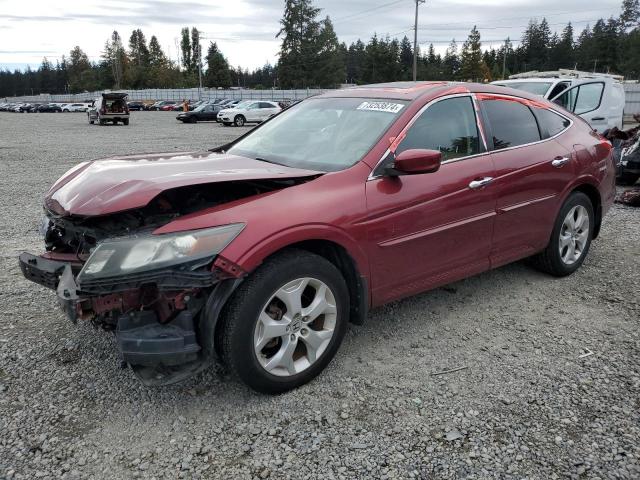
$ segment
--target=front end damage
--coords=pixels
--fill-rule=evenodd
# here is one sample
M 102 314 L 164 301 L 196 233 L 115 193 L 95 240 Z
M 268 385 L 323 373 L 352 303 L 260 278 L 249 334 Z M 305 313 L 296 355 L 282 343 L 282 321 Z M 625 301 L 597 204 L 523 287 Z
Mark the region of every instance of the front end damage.
M 25 278 L 56 291 L 61 306 L 72 321 L 89 320 L 96 326 L 115 333 L 122 361 L 129 365 L 146 385 L 173 384 L 206 368 L 215 357 L 214 341 L 217 318 L 225 302 L 246 274 L 239 266 L 221 256 L 220 252 L 242 231 L 244 224 L 223 225 L 202 230 L 156 235 L 152 232 L 176 218 L 243 198 L 262 195 L 274 190 L 296 184 L 296 180 L 283 181 L 239 182 L 235 185 L 216 184 L 216 196 L 210 193 L 212 189 L 188 187 L 187 192 L 165 192 L 145 207 L 103 216 L 87 217 L 60 214 L 45 204 L 44 238 L 47 251 L 41 255 L 22 253 L 18 259 Z

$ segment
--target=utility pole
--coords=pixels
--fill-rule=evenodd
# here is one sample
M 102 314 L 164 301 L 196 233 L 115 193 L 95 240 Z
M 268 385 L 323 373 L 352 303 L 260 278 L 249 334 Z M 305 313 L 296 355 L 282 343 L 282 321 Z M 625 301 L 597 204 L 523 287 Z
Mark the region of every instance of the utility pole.
M 423 3 L 427 0 L 415 0 L 416 5 L 415 10 L 414 38 L 413 53 L 413 81 L 415 82 L 417 79 L 417 40 L 418 18 L 418 8 L 419 4 Z
M 505 46 L 503 54 L 503 65 L 502 78 L 504 81 L 506 74 L 506 62 L 507 48 L 508 44 L 506 39 L 505 42 Z

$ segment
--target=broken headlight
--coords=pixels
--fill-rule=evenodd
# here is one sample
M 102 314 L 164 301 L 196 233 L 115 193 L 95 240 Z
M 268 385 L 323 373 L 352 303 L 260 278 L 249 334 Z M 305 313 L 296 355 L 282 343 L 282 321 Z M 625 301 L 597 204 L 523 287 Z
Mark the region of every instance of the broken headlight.
M 231 224 L 214 228 L 168 234 L 137 236 L 103 241 L 98 244 L 80 272 L 77 279 L 78 283 L 86 280 L 132 274 L 206 259 L 214 256 L 224 249 L 244 228 L 244 224 Z

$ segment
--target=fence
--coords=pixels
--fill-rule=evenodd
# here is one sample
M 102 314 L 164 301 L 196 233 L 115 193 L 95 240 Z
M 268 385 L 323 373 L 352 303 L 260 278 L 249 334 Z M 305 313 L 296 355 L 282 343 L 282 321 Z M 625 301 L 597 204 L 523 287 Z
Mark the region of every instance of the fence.
M 212 100 L 218 98 L 236 99 L 265 100 L 277 101 L 282 100 L 295 100 L 302 99 L 328 91 L 323 89 L 269 90 L 230 89 L 226 90 L 189 88 L 191 89 L 156 89 L 134 90 L 117 90 L 128 93 L 128 100 L 165 100 L 180 101 L 184 99 L 193 100 Z M 57 95 L 43 94 L 32 96 L 8 97 L 2 100 L 8 102 L 76 102 L 91 101 L 100 96 L 102 91 L 73 94 L 63 94 Z
M 157 89 L 135 90 L 121 90 L 129 95 L 129 100 L 165 100 L 180 101 L 184 99 L 195 100 L 201 99 L 206 100 L 212 100 L 218 98 L 262 100 L 296 100 L 319 94 L 330 90 L 316 89 L 276 90 L 257 90 L 235 89 L 221 90 L 192 88 L 190 89 Z M 86 92 L 77 94 L 59 95 L 42 94 L 35 96 L 9 97 L 3 99 L 4 102 L 81 102 L 86 100 L 90 101 L 101 95 L 102 91 Z M 625 117 L 640 113 L 640 83 L 624 83 L 626 100 L 625 109 Z
M 634 114 L 640 114 L 640 83 L 629 83 L 624 85 L 625 93 L 625 116 L 630 116 Z

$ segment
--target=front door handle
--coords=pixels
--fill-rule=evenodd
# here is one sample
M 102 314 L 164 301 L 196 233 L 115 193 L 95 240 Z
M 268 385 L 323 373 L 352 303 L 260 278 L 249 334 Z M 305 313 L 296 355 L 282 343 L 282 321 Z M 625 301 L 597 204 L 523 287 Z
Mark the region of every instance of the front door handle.
M 570 161 L 571 160 L 567 157 L 556 157 L 551 163 L 553 167 L 560 168 L 562 167 Z
M 494 179 L 492 178 L 494 177 L 484 177 L 484 178 L 477 180 L 475 180 L 469 183 L 469 188 L 472 189 L 477 190 L 475 189 L 480 189 L 492 183 Z

